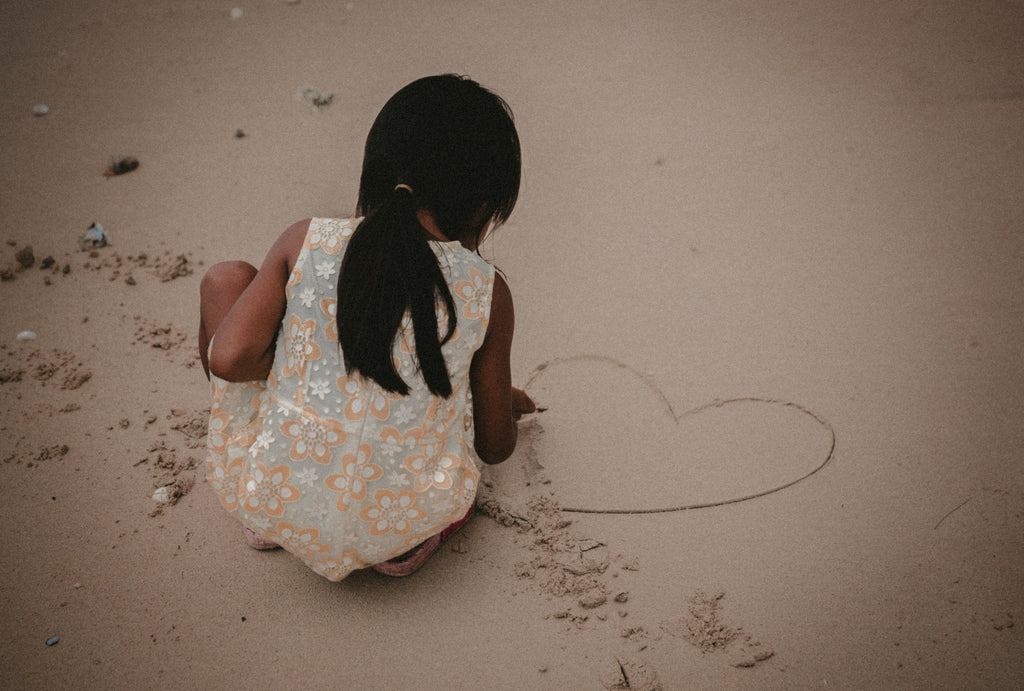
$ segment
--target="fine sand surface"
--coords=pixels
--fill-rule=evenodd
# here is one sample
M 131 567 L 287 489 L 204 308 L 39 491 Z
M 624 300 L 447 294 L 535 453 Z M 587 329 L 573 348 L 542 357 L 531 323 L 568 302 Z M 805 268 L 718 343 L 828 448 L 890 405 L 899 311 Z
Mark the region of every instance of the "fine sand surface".
M 38 0 L 0 4 L 0 151 L 0 279 L 0 500 L 4 556 L 0 563 L 0 688 L 352 689 L 1022 688 L 1024 666 L 1024 10 L 1015 2 L 431 2 Z M 208 391 L 194 346 L 199 279 L 207 266 L 234 257 L 257 263 L 285 226 L 312 215 L 349 215 L 354 208 L 363 139 L 386 97 L 416 77 L 450 71 L 468 74 L 507 98 L 516 113 L 524 150 L 524 186 L 514 218 L 483 250 L 507 275 L 517 303 L 514 375 L 545 410 L 525 419 L 516 456 L 490 472 L 475 519 L 416 575 L 403 581 L 361 571 L 335 585 L 284 552 L 253 552 L 202 478 Z M 82 252 L 78 242 L 93 221 L 107 230 L 109 246 Z M 122 176 L 103 175 L 123 155 L 141 164 Z M 306 87 L 335 97 L 318 109 Z

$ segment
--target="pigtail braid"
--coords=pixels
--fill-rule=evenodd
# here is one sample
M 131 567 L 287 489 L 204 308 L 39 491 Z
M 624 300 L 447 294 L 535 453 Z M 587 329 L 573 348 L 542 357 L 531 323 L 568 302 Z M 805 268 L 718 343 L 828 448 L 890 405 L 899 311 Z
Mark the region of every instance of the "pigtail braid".
M 375 381 L 387 391 L 407 395 L 410 389 L 396 369 L 391 351 L 406 311 L 411 314 L 419 368 L 429 389 L 435 395 L 449 397 L 453 391 L 441 348 L 454 334 L 457 322 L 455 305 L 443 273 L 416 214 L 416 205 L 412 195 L 404 189 L 396 189 L 392 195 L 361 223 L 350 240 L 343 259 L 338 284 L 337 323 L 340 343 L 349 375 L 355 372 Z M 448 318 L 447 331 L 443 339 L 439 338 L 437 316 L 437 296 L 443 301 Z

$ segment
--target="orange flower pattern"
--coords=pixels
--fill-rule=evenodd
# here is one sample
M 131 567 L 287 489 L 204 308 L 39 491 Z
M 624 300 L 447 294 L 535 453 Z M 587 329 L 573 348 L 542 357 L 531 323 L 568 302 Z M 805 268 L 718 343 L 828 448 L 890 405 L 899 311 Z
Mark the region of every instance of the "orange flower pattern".
M 277 466 L 268 470 L 264 465 L 258 464 L 248 476 L 243 477 L 242 485 L 245 489 L 245 498 L 243 502 L 245 509 L 251 512 L 263 512 L 270 516 L 279 517 L 284 514 L 284 503 L 294 501 L 299 498 L 299 493 L 295 487 L 287 483 L 291 469 L 287 466 Z
M 481 319 L 486 327 L 489 318 L 493 281 L 493 275 L 489 278 L 483 273 L 475 269 L 470 269 L 468 280 L 456 282 L 454 292 L 464 300 L 463 313 L 468 319 Z
M 489 316 L 494 269 L 458 243 L 431 242 L 455 301 L 458 322 L 455 334 L 442 348 L 454 391 L 447 400 L 432 396 L 419 373 L 410 319 L 404 319 L 391 353 L 411 391 L 406 397 L 388 393 L 371 381 L 346 373 L 337 337 L 336 318 L 337 279 L 347 243 L 360 220 L 314 218 L 286 287 L 287 308 L 277 340 L 274 364 L 266 381 L 231 383 L 213 377 L 206 478 L 224 507 L 256 532 L 275 541 L 323 577 L 337 582 L 353 571 L 399 555 L 462 516 L 475 499 L 480 464 L 474 452 L 469 372 L 472 356 L 483 341 Z M 438 310 L 442 331 L 448 327 L 443 308 Z
M 403 492 L 395 493 L 387 489 L 381 489 L 376 492 L 374 496 L 375 503 L 364 508 L 360 513 L 360 518 L 371 523 L 371 535 L 382 535 L 390 532 L 399 535 L 407 535 L 412 529 L 413 522 L 423 520 L 426 516 L 426 512 L 417 505 L 417 495 L 411 492 Z
M 225 509 L 232 512 L 238 507 L 239 485 L 243 468 L 243 458 L 235 457 L 225 464 L 218 464 L 209 469 L 207 480 L 217 494 Z
M 342 376 L 337 381 L 337 387 L 348 395 L 348 401 L 345 408 L 345 418 L 351 421 L 361 420 L 368 412 L 379 420 L 387 420 L 390 413 L 390 404 L 387 392 L 377 387 L 366 387 L 359 377 Z
M 354 229 L 351 225 L 328 223 L 318 223 L 315 228 L 311 225 L 308 241 L 309 249 L 321 249 L 329 255 L 338 255 L 344 243 L 351 235 Z
M 290 552 L 304 556 L 313 556 L 328 552 L 329 548 L 325 545 L 317 541 L 319 530 L 312 528 L 300 529 L 287 522 L 281 522 L 277 524 L 275 541 Z
M 280 427 L 282 433 L 294 441 L 289 450 L 289 458 L 294 461 L 301 461 L 307 458 L 312 458 L 317 462 L 323 464 L 329 463 L 331 459 L 331 449 L 343 444 L 347 437 L 340 424 L 334 420 L 319 418 L 311 409 L 305 408 L 301 417 L 287 419 Z
M 319 303 L 323 313 L 327 318 L 325 326 L 325 333 L 327 340 L 336 343 L 339 337 L 338 335 L 336 318 L 337 302 L 337 298 L 322 298 Z
M 418 493 L 434 487 L 447 490 L 453 487 L 453 472 L 460 467 L 462 462 L 459 457 L 451 454 L 440 453 L 437 446 L 431 445 L 423 448 L 423 452 L 406 457 L 403 462 L 404 467 L 414 476 L 414 488 Z
M 362 444 L 356 454 L 347 454 L 342 457 L 340 465 L 341 473 L 329 475 L 325 481 L 327 487 L 339 493 L 337 504 L 339 510 L 344 511 L 354 502 L 364 499 L 366 495 L 368 483 L 381 477 L 383 471 L 379 466 L 370 462 L 374 449 L 368 444 Z
M 284 340 L 285 362 L 281 372 L 282 376 L 301 375 L 307 361 L 315 360 L 321 357 L 321 350 L 315 339 L 316 321 L 312 319 L 302 321 L 297 315 L 292 314 L 286 331 Z

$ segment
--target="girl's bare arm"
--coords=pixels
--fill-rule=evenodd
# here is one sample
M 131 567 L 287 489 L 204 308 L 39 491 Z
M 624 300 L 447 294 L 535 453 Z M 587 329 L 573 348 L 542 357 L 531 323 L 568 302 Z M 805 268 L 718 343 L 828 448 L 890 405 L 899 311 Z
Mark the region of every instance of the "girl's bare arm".
M 273 363 L 277 333 L 286 305 L 285 287 L 309 226 L 309 218 L 290 226 L 274 244 L 254 279 L 242 294 L 216 330 L 210 355 L 210 372 L 225 380 L 235 382 L 266 379 Z
M 514 311 L 511 293 L 503 278 L 496 273 L 494 282 L 490 318 L 484 342 L 474 355 L 470 371 L 474 410 L 475 449 L 481 460 L 492 465 L 508 459 L 514 449 L 517 439 L 516 419 L 524 412 L 531 412 L 532 402 L 525 394 L 517 390 L 516 404 L 514 409 L 510 361 L 511 347 L 514 329 Z

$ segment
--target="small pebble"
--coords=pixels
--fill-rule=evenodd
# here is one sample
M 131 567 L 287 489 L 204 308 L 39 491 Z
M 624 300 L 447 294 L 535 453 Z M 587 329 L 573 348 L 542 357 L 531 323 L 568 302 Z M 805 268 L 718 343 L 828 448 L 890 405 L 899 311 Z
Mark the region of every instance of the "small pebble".
M 18 334 L 16 338 L 20 341 L 29 340 L 35 340 L 37 337 L 37 333 L 30 331 L 23 331 Z
M 46 645 L 51 647 L 55 645 L 60 641 L 60 637 L 59 636 L 55 636 L 55 637 L 48 638 L 45 642 Z
M 37 104 L 32 107 L 32 111 L 35 116 L 41 116 L 45 115 L 49 112 L 49 108 L 44 104 Z
M 241 129 L 236 129 L 235 136 L 237 138 L 243 138 L 246 136 L 245 132 Z
M 128 156 L 113 160 L 103 175 L 109 177 L 122 175 L 136 170 L 139 166 L 139 161 L 134 157 Z
M 243 16 L 243 12 L 242 8 L 237 7 L 232 9 L 230 15 L 232 19 L 239 19 Z
M 15 259 L 23 269 L 31 268 L 35 263 L 35 256 L 31 246 L 25 246 L 15 254 Z
M 155 501 L 163 503 L 168 501 L 170 497 L 169 491 L 168 487 L 164 486 L 165 487 L 161 487 L 154 491 L 152 498 Z

